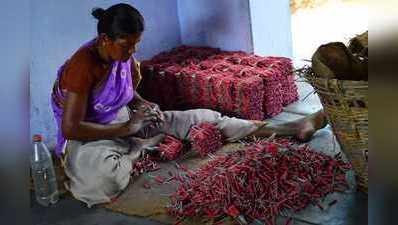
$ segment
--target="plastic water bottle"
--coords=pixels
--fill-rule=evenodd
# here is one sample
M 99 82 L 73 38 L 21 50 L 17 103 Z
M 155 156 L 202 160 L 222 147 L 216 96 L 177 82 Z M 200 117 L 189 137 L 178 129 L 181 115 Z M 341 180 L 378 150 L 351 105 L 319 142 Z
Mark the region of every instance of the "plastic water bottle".
M 36 199 L 38 203 L 44 206 L 49 206 L 50 204 L 54 204 L 58 201 L 59 195 L 55 173 L 51 155 L 47 147 L 42 141 L 43 139 L 41 135 L 34 135 L 33 140 L 34 148 L 31 157 L 31 171 L 33 179 L 35 189 L 35 193 Z

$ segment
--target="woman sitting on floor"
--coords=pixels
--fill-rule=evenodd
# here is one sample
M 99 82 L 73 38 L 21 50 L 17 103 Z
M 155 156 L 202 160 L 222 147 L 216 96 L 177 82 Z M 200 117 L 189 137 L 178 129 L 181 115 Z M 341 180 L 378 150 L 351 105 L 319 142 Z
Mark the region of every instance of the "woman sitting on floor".
M 185 139 L 191 126 L 203 122 L 215 123 L 231 143 L 249 135 L 269 136 L 275 133 L 281 136 L 293 136 L 300 140 L 308 140 L 316 130 L 326 126 L 326 121 L 321 111 L 301 120 L 279 125 L 268 125 L 264 122 L 252 121 L 223 116 L 219 113 L 211 110 L 202 109 L 183 111 L 169 111 L 161 112 L 156 104 L 144 100 L 135 90 L 141 78 L 138 64 L 133 57 L 144 30 L 144 20 L 141 14 L 133 7 L 127 4 L 117 4 L 105 10 L 96 8 L 91 14 L 98 19 L 98 36 L 82 46 L 75 54 L 60 67 L 52 94 L 52 106 L 58 126 L 58 141 L 56 149 L 57 156 L 63 159 L 65 172 L 69 179 L 67 188 L 73 193 L 74 197 L 84 202 L 90 207 L 95 204 L 108 202 L 122 191 L 129 183 L 133 164 L 142 154 L 145 149 L 157 145 L 167 133 L 181 139 Z

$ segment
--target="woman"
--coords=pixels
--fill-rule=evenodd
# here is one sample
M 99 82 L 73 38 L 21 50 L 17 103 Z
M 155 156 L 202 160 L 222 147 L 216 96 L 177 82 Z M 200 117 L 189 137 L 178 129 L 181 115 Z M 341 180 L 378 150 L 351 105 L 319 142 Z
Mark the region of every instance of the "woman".
M 265 123 L 226 117 L 217 112 L 203 109 L 184 111 L 173 111 L 161 112 L 158 106 L 141 98 L 135 90 L 141 78 L 138 62 L 134 60 L 133 55 L 144 31 L 144 20 L 141 14 L 133 7 L 127 4 L 117 4 L 105 10 L 96 8 L 91 14 L 98 19 L 98 36 L 81 47 L 59 70 L 52 94 L 52 106 L 58 126 L 58 142 L 56 148 L 56 154 L 64 160 L 65 173 L 70 180 L 66 186 L 76 198 L 84 202 L 90 207 L 95 204 L 108 202 L 119 194 L 129 183 L 134 161 L 141 157 L 142 152 L 159 143 L 166 134 L 170 134 L 182 139 L 186 138 L 190 127 L 194 124 L 205 122 L 212 122 L 222 131 L 229 141 L 235 141 L 248 135 L 267 136 L 273 134 L 294 136 L 302 140 L 307 139 L 318 129 L 326 124 L 322 113 L 318 113 L 303 120 L 276 126 L 264 126 Z

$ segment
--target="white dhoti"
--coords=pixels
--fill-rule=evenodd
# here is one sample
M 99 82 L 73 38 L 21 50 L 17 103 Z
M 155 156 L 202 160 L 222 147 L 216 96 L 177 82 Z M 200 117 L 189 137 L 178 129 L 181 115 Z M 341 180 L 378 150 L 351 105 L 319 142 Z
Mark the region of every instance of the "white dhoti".
M 140 152 L 140 148 L 136 146 L 130 146 L 135 143 L 122 138 L 113 140 L 102 140 L 86 142 L 72 141 L 67 141 L 64 157 L 66 175 L 70 179 L 66 185 L 68 190 L 70 190 L 74 197 L 84 202 L 90 207 L 96 204 L 105 203 L 109 202 L 120 194 L 127 186 L 130 180 L 134 161 L 139 158 Z M 143 133 L 153 136 L 160 133 L 172 135 L 180 139 L 186 139 L 189 131 L 192 125 L 208 122 L 215 124 L 222 132 L 229 142 L 233 142 L 249 135 L 258 129 L 256 124 L 250 121 L 223 116 L 219 113 L 215 111 L 204 109 L 195 109 L 197 110 L 177 111 L 165 111 L 165 125 L 161 128 L 146 129 L 140 132 L 142 137 Z M 119 112 L 118 117 L 111 123 L 118 123 L 128 121 L 128 108 L 124 108 Z

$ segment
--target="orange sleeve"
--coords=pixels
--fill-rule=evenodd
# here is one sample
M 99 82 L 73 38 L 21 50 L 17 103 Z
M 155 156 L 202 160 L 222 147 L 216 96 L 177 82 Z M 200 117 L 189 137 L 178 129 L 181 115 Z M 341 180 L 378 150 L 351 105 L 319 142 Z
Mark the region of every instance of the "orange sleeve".
M 91 71 L 93 71 L 90 67 L 89 60 L 85 59 L 84 56 L 78 55 L 70 60 L 63 74 L 62 74 L 64 82 L 63 87 L 68 91 L 78 93 L 89 93 L 94 84 L 95 78 Z

